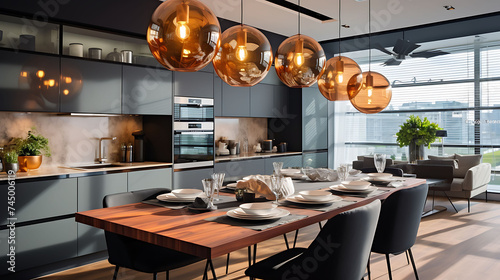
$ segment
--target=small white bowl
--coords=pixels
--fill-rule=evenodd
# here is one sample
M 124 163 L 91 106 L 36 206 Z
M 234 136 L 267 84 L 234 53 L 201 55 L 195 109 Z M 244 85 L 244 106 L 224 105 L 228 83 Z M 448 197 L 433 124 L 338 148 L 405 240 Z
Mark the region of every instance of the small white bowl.
M 372 183 L 365 181 L 361 180 L 358 180 L 354 181 L 344 181 L 340 183 L 345 187 L 345 188 L 355 190 L 364 190 L 368 188 L 371 184 Z
M 389 178 L 393 176 L 393 174 L 389 173 L 369 173 L 367 174 L 370 178 L 374 179 Z
M 244 203 L 246 204 L 242 204 L 239 206 L 245 213 L 253 215 L 265 215 L 271 213 L 271 211 L 277 207 L 277 205 L 269 203 Z
M 332 194 L 326 191 L 322 190 L 311 190 L 309 191 L 300 191 L 299 193 L 304 199 L 312 201 L 319 201 L 328 200 L 332 195 Z
M 171 193 L 175 196 L 179 198 L 195 198 L 199 196 L 203 193 L 203 191 L 198 189 L 175 189 L 177 190 L 172 190 Z
M 360 170 L 352 169 L 348 172 L 351 176 L 355 176 L 363 172 Z

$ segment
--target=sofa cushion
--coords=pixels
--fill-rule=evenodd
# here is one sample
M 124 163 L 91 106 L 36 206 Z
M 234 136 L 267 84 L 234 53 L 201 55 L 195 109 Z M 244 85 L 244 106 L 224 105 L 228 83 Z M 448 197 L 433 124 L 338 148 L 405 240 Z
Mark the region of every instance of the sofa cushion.
M 428 159 L 431 160 L 444 160 L 455 159 L 455 155 L 445 156 L 440 156 L 428 155 Z
M 458 169 L 456 169 L 454 173 L 454 177 L 463 178 L 464 178 L 468 170 L 472 167 L 480 164 L 481 163 L 482 155 L 463 155 L 455 154 L 455 156 L 458 161 Z

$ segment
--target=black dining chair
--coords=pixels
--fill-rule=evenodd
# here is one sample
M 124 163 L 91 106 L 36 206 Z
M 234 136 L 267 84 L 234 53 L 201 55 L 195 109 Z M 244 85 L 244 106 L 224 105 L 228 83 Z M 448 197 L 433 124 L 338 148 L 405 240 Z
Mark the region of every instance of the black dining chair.
M 180 252 L 159 246 L 112 232 L 105 231 L 105 236 L 109 258 L 108 259 L 109 263 L 116 266 L 112 280 L 116 280 L 120 266 L 146 273 L 153 273 L 153 279 L 157 280 L 157 273 L 165 271 L 167 280 L 169 279 L 169 271 L 184 266 L 200 261 L 202 258 Z M 169 189 L 161 188 L 150 189 L 137 191 L 113 194 L 105 196 L 103 200 L 103 207 L 110 207 L 139 202 L 145 200 L 155 198 L 157 195 L 171 191 Z M 204 280 L 207 272 L 205 269 Z
M 385 254 L 389 275 L 389 279 L 392 279 L 391 269 L 389 255 L 392 254 L 396 255 L 407 251 L 410 257 L 415 276 L 417 280 L 419 279 L 411 248 L 415 242 L 428 190 L 427 184 L 423 184 L 418 186 L 406 189 L 402 189 L 391 194 L 382 204 L 381 212 L 372 246 L 371 252 Z M 371 280 L 370 265 L 368 261 L 368 276 Z
M 312 243 L 308 248 L 293 248 L 274 255 L 259 262 L 249 267 L 244 273 L 252 279 L 257 278 L 275 280 L 287 279 L 329 279 L 358 280 L 362 278 L 365 272 L 380 210 L 380 200 L 375 200 L 369 204 L 355 209 L 344 212 L 328 220 Z
M 384 169 L 384 173 L 389 173 L 395 176 L 403 177 L 403 170 L 399 168 L 395 168 L 387 167 Z M 361 169 L 362 173 L 377 173 L 377 172 L 376 168 L 363 168 Z

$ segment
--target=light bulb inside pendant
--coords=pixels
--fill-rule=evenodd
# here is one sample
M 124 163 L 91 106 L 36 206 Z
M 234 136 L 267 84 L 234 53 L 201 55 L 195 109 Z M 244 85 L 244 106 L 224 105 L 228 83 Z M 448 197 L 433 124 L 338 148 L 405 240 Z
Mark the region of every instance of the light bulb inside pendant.
M 296 42 L 295 46 L 294 63 L 299 67 L 303 65 L 305 60 L 304 57 L 303 51 L 304 45 L 304 40 L 301 38 L 299 38 Z
M 237 45 L 235 53 L 236 58 L 240 61 L 245 61 L 248 55 L 247 44 L 247 32 L 243 28 L 238 31 L 237 36 Z
M 368 98 L 369 96 L 370 98 L 373 94 L 373 76 L 370 74 L 368 74 L 366 78 L 366 82 L 365 84 L 367 91 Z
M 190 29 L 187 24 L 189 23 L 189 6 L 185 3 L 183 3 L 177 6 L 177 26 L 175 32 L 178 37 L 182 40 L 184 40 L 188 38 L 190 34 Z

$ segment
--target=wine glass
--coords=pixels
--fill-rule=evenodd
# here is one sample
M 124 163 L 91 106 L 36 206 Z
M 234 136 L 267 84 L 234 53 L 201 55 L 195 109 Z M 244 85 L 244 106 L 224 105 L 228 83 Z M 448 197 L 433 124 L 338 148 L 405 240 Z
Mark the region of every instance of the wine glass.
M 345 164 L 341 164 L 337 169 L 337 173 L 340 181 L 346 181 L 346 180 L 348 176 L 348 172 L 349 170 L 347 165 Z
M 277 205 L 279 204 L 278 201 L 279 196 L 281 187 L 281 177 L 275 174 L 274 174 L 270 176 L 271 186 L 271 190 L 275 196 L 275 201 L 272 203 Z
M 214 180 L 215 187 L 214 185 L 214 191 L 217 191 L 217 198 L 213 199 L 216 201 L 219 201 L 220 199 L 220 189 L 222 188 L 224 179 L 225 177 L 225 173 L 213 173 L 212 175 L 212 179 Z
M 384 154 L 375 154 L 374 157 L 374 164 L 376 168 L 378 173 L 382 173 L 385 169 L 386 161 L 386 155 Z
M 202 179 L 202 183 L 203 185 L 204 191 L 208 199 L 208 202 L 207 209 L 217 209 L 217 205 L 216 207 L 213 203 L 215 186 L 215 182 L 214 180 L 210 178 L 205 178 L 207 179 Z
M 279 176 L 281 176 L 281 170 L 283 167 L 283 162 L 273 162 L 274 173 Z

